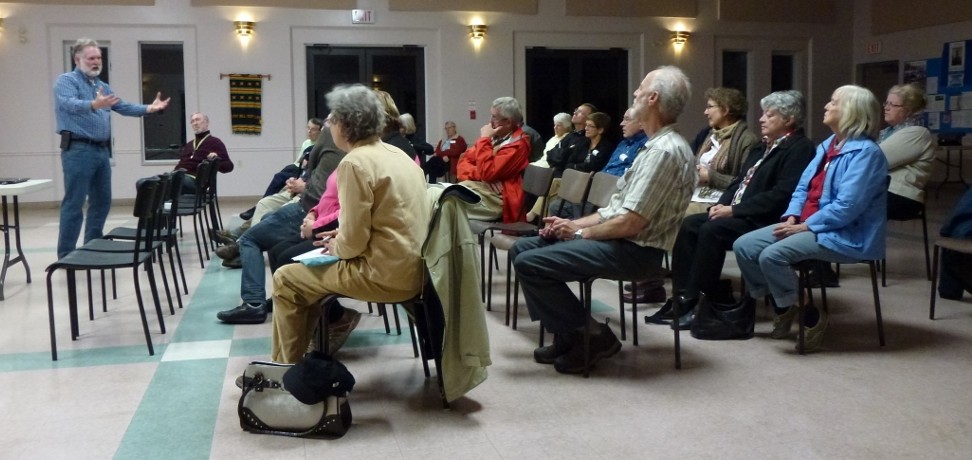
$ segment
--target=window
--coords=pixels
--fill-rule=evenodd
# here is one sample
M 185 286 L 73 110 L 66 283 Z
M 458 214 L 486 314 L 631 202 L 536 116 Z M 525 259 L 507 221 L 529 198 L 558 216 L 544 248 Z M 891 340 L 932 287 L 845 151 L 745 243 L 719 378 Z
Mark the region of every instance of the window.
M 159 162 L 170 163 L 178 160 L 180 148 L 187 139 L 187 117 L 185 105 L 185 73 L 182 43 L 164 43 L 142 42 L 139 46 L 142 89 L 142 103 L 151 103 L 155 98 L 157 93 L 161 92 L 164 98 L 170 98 L 169 105 L 165 111 L 142 118 L 144 146 L 143 162 Z

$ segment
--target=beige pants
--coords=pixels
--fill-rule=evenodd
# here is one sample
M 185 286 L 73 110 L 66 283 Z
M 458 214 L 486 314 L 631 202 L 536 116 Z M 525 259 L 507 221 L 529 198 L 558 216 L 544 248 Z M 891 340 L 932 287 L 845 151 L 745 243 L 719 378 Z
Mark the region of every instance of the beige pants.
M 714 205 L 716 203 L 707 203 L 691 201 L 686 209 L 685 216 L 702 213 L 708 213 L 708 208 Z
M 360 300 L 384 303 L 402 302 L 418 295 L 419 289 L 407 292 L 391 288 L 377 280 L 371 279 L 365 274 L 371 272 L 362 259 L 340 260 L 332 265 L 321 267 L 308 267 L 299 263 L 286 265 L 277 270 L 273 278 L 273 299 L 274 303 L 272 325 L 272 361 L 282 363 L 297 363 L 305 352 L 318 324 L 321 313 L 320 302 L 328 294 L 337 294 Z M 413 284 L 417 287 L 421 282 L 417 280 Z M 400 280 L 396 280 L 396 284 L 401 284 Z
M 541 219 L 547 216 L 547 209 L 543 209 L 548 207 L 554 198 L 557 197 L 557 193 L 559 190 L 561 182 L 561 178 L 554 178 L 551 184 L 546 200 L 538 199 L 530 211 L 530 216 L 528 217 L 539 216 Z
M 468 218 L 473 220 L 494 221 L 502 218 L 503 206 L 502 194 L 493 192 L 486 183 L 477 181 L 464 181 L 460 183 L 477 193 L 482 198 L 479 204 L 466 206 Z
M 261 221 L 263 216 L 278 209 L 293 200 L 292 194 L 284 189 L 279 192 L 260 199 L 257 204 L 251 221 L 251 225 L 255 225 Z

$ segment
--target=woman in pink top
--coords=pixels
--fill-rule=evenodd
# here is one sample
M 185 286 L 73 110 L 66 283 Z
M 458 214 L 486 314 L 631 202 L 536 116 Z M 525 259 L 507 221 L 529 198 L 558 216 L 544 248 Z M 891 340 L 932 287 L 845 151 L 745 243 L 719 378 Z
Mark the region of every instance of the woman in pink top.
M 274 246 L 268 253 L 272 273 L 282 266 L 294 262 L 291 258 L 316 248 L 313 244 L 316 234 L 324 231 L 333 230 L 338 227 L 338 217 L 340 209 L 338 197 L 337 175 L 336 170 L 327 178 L 325 190 L 318 204 L 309 211 L 305 217 L 301 229 L 300 236 L 285 240 Z

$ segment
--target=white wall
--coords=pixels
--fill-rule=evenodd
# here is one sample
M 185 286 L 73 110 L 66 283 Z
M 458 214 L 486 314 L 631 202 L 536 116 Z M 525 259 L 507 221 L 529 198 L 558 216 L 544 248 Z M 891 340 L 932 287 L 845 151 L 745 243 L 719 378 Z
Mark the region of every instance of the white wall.
M 220 182 L 220 193 L 229 196 L 258 196 L 271 175 L 289 160 L 305 135 L 306 105 L 305 45 L 312 43 L 355 45 L 419 45 L 426 49 L 427 139 L 439 139 L 438 129 L 446 119 L 453 119 L 466 138 L 476 137 L 493 98 L 509 94 L 524 100 L 525 46 L 543 46 L 564 48 L 621 47 L 630 49 L 630 93 L 648 70 L 665 63 L 681 66 L 693 80 L 695 95 L 682 119 L 682 132 L 691 137 L 703 124 L 701 93 L 716 82 L 715 38 L 772 40 L 796 38 L 807 43 L 810 74 L 807 86 L 811 135 L 822 133 L 818 118 L 832 89 L 852 79 L 853 4 L 839 1 L 838 25 L 722 23 L 717 19 L 717 0 L 699 0 L 699 15 L 696 19 L 654 18 L 565 17 L 563 0 L 541 0 L 538 16 L 463 12 L 433 13 L 389 12 L 385 0 L 358 0 L 358 7 L 376 10 L 376 25 L 351 25 L 349 11 L 221 7 L 191 8 L 189 0 L 157 0 L 153 7 L 71 7 L 0 3 L 0 16 L 7 17 L 0 50 L 0 176 L 54 177 L 57 187 L 24 197 L 24 201 L 57 202 L 63 194 L 51 89 L 56 76 L 63 71 L 62 43 L 83 36 L 111 40 L 111 83 L 116 92 L 130 101 L 139 96 L 138 41 L 181 41 L 185 44 L 187 81 L 187 112 L 202 111 L 210 114 L 212 134 L 224 140 L 238 168 Z M 272 73 L 272 80 L 264 83 L 262 136 L 246 136 L 230 134 L 228 81 L 218 79 L 220 73 Z M 135 179 L 171 168 L 141 164 L 141 125 L 137 119 L 113 116 L 116 159 L 113 182 L 115 198 L 132 198 Z M 245 50 L 237 40 L 230 24 L 244 14 L 256 21 L 256 33 Z M 487 38 L 477 50 L 468 37 L 466 26 L 476 16 L 490 26 Z M 689 43 L 677 54 L 667 39 L 678 22 L 693 33 Z M 469 100 L 475 100 L 480 118 L 472 122 L 467 114 Z M 20 30 L 25 30 L 26 42 L 20 43 Z

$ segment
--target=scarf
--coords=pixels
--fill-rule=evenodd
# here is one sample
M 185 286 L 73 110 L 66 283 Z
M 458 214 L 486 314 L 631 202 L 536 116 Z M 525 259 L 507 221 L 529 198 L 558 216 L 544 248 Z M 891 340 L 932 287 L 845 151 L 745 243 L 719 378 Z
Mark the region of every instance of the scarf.
M 739 125 L 742 120 L 738 120 L 725 128 L 712 128 L 709 135 L 700 150 L 700 153 L 704 153 L 710 149 L 713 143 L 713 139 L 719 142 L 719 149 L 713 158 L 711 165 L 711 169 L 718 171 L 722 171 L 725 167 L 728 160 L 728 154 L 731 143 L 726 141 L 733 135 L 735 130 Z

